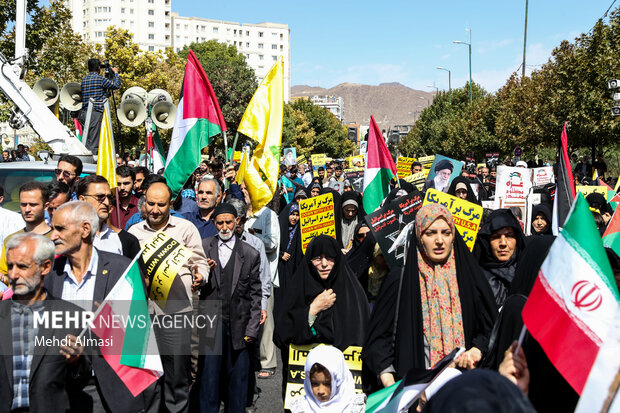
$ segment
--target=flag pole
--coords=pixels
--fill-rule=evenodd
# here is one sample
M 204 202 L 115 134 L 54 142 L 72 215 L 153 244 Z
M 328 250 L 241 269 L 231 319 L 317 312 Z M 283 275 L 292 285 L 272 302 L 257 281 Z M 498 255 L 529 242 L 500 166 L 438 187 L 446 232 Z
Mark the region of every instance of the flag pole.
M 236 132 L 235 135 L 234 139 L 231 153 L 228 160 L 230 163 L 234 156 L 234 152 L 238 141 L 238 132 Z
M 223 138 L 224 142 L 225 150 L 225 158 L 227 159 L 229 158 L 228 153 L 228 149 L 227 138 L 226 131 L 222 131 Z

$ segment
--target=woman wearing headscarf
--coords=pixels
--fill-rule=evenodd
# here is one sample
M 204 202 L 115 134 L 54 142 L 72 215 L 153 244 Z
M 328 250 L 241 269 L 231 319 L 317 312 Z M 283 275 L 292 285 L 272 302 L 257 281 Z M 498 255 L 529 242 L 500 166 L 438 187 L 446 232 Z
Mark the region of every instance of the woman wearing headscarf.
M 453 179 L 447 192 L 449 194 L 472 203 L 480 205 L 481 204 L 478 199 L 471 186 L 469 179 L 461 176 L 459 176 Z
M 280 309 L 283 297 L 284 297 L 296 270 L 303 259 L 303 254 L 301 240 L 301 234 L 299 220 L 299 205 L 295 202 L 286 206 L 279 215 L 280 233 L 280 241 L 277 282 L 277 287 L 274 291 L 274 316 Z
M 323 186 L 319 183 L 316 181 L 314 179 L 306 189 L 306 191 L 308 198 L 310 198 L 318 196 L 323 192 Z
M 457 347 L 464 347 L 468 350 L 456 360 L 459 367 L 473 368 L 487 349 L 488 339 L 497 310 L 488 284 L 481 274 L 480 268 L 455 229 L 451 212 L 441 204 L 430 204 L 421 208 L 416 215 L 415 231 L 412 235 L 404 269 L 398 268 L 391 271 L 382 285 L 373 310 L 368 335 L 361 357 L 373 373 L 379 375 L 383 385 L 388 386 L 404 376 L 410 368 L 428 369 Z
M 371 262 L 374 248 L 376 243 L 375 239 L 366 222 L 363 220 L 358 223 L 354 231 L 354 235 L 351 249 L 349 251 L 345 256 L 349 266 L 365 291 L 367 291 L 368 285 L 368 272 Z
M 548 207 L 544 204 L 537 204 L 532 209 L 531 235 L 552 235 L 552 230 L 551 213 Z
M 291 413 L 317 413 L 321 412 L 328 413 L 363 413 L 365 409 L 365 394 L 356 394 L 353 376 L 348 368 L 342 352 L 337 348 L 330 346 L 318 346 L 309 352 L 305 364 L 304 395 L 292 400 Z
M 308 246 L 304 259 L 295 275 L 291 286 L 284 300 L 283 306 L 276 321 L 274 339 L 281 348 L 292 344 L 320 343 L 331 344 L 343 350 L 352 345 L 363 345 L 369 316 L 369 307 L 363 290 L 352 271 L 347 264 L 336 240 L 326 235 L 322 235 L 313 239 Z
M 348 251 L 352 246 L 354 235 L 354 230 L 359 222 L 363 221 L 365 214 L 362 201 L 362 197 L 360 193 L 355 191 L 348 191 L 341 194 L 340 221 L 340 241 L 345 251 Z
M 509 209 L 499 209 L 492 212 L 485 223 L 479 231 L 474 251 L 479 258 L 479 263 L 495 297 L 498 308 L 502 305 L 507 295 L 507 290 L 514 277 L 516 265 L 520 253 L 525 246 L 525 237 L 518 221 Z

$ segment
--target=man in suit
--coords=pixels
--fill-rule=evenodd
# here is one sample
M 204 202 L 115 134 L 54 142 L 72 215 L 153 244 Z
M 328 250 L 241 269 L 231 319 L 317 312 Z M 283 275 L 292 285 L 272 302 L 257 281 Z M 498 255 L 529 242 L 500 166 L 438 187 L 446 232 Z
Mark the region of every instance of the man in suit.
M 42 412 L 51 411 L 64 412 L 70 409 L 69 392 L 82 388 L 90 376 L 90 362 L 82 355 L 83 347 L 77 341 L 79 326 L 56 328 L 35 321 L 35 316 L 51 315 L 50 311 L 57 311 L 79 313 L 80 309 L 69 303 L 58 299 L 49 294 L 43 286 L 45 277 L 50 273 L 54 260 L 55 248 L 53 242 L 44 236 L 32 233 L 23 233 L 13 236 L 7 243 L 7 257 L 8 273 L 13 291 L 12 299 L 0 302 L 0 353 L 0 412 Z
M 201 310 L 205 312 L 211 303 L 218 302 L 222 305 L 219 311 L 220 320 L 215 329 L 207 329 L 201 340 L 202 362 L 200 380 L 200 412 L 205 413 L 218 413 L 220 404 L 220 383 L 228 383 L 228 388 L 223 393 L 228 394 L 227 411 L 231 413 L 244 413 L 246 406 L 250 360 L 248 346 L 257 340 L 261 311 L 260 257 L 258 252 L 235 235 L 235 229 L 239 222 L 235 207 L 223 202 L 214 209 L 213 216 L 218 232 L 217 236 L 203 240 L 203 246 L 209 263 L 212 268 L 212 274 L 207 283 L 201 290 Z
M 52 221 L 52 233 L 51 238 L 56 248 L 56 254 L 60 256 L 56 261 L 49 277 L 45 278 L 45 287 L 53 295 L 72 302 L 86 310 L 93 311 L 105 298 L 129 265 L 130 260 L 120 255 L 98 250 L 92 246 L 99 226 L 99 216 L 91 205 L 83 201 L 75 201 L 61 205 L 54 214 Z M 150 407 L 157 411 L 158 395 L 155 384 L 136 397 L 134 397 L 98 350 L 92 357 L 94 374 L 83 390 L 73 398 L 72 403 L 80 412 L 135 412 L 144 411 Z

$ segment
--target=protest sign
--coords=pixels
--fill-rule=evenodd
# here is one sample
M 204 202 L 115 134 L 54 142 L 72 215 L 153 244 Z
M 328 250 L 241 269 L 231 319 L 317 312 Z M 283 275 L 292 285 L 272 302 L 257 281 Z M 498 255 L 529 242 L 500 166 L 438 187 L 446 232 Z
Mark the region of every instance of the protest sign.
M 430 155 L 432 156 L 427 156 L 418 158 L 418 163 L 419 161 L 422 165 L 424 169 L 430 169 L 435 159 L 435 155 Z
M 345 169 L 344 172 L 346 178 L 351 184 L 354 190 L 361 193 L 363 190 L 363 186 L 364 168 L 355 168 L 351 169 Z
M 296 165 L 297 163 L 296 159 L 297 157 L 296 152 L 296 148 L 292 147 L 291 148 L 287 148 L 283 149 L 284 157 L 283 163 L 288 166 Z
M 359 144 L 360 154 L 366 154 L 367 150 L 367 141 L 361 141 Z
M 549 183 L 554 183 L 554 178 L 553 167 L 547 166 L 548 167 L 532 168 L 532 180 L 533 186 L 543 186 Z
M 433 162 L 427 177 L 430 182 L 428 187 L 436 189 L 446 193 L 452 180 L 461 174 L 462 166 L 462 162 L 440 155 L 435 155 Z
M 388 252 L 396 239 L 406 224 L 414 220 L 417 212 L 422 207 L 423 197 L 419 191 L 414 190 L 414 192 L 393 201 L 389 204 L 374 212 L 366 216 L 365 219 L 379 245 L 389 267 L 395 268 L 404 264 L 405 246 L 401 247 L 392 252 Z
M 411 171 L 411 167 L 414 162 L 416 162 L 416 158 L 402 157 L 398 157 L 396 167 L 397 165 L 397 174 L 400 179 L 402 179 L 412 174 Z
M 300 201 L 299 204 L 301 236 L 302 242 L 302 248 L 304 255 L 308 245 L 312 239 L 320 235 L 328 235 L 336 239 L 334 204 L 333 194 L 329 193 Z
M 513 206 L 526 207 L 526 198 L 529 193 L 532 186 L 531 169 L 515 167 L 510 167 L 501 165 L 497 167 L 496 202 L 497 208 L 505 208 Z
M 296 162 L 298 165 L 306 163 L 306 157 L 303 155 L 301 155 L 297 157 Z
M 150 290 L 149 297 L 154 301 L 163 309 L 165 309 L 169 292 L 173 282 L 179 270 L 192 256 L 192 252 L 170 236 L 159 230 L 144 246 L 142 252 L 142 256 L 150 282 Z
M 607 200 L 607 188 L 604 186 L 593 186 L 578 185 L 576 188 L 577 192 L 581 192 L 585 198 L 586 197 L 593 193 L 597 193 L 602 194 Z
M 433 189 L 429 189 L 426 193 L 423 206 L 432 203 L 437 203 L 446 206 L 452 214 L 454 223 L 456 228 L 463 238 L 470 251 L 472 251 L 476 240 L 477 234 L 479 230 L 483 212 L 483 208 L 480 206 L 467 201 Z
M 286 389 L 284 404 L 284 409 L 290 409 L 293 400 L 298 397 L 305 395 L 304 385 L 305 373 L 305 365 L 307 356 L 312 349 L 323 344 L 318 344 L 297 345 L 291 344 L 289 347 L 289 354 Z M 344 358 L 348 368 L 352 373 L 355 385 L 355 392 L 359 394 L 363 393 L 362 384 L 362 362 L 361 357 L 362 347 L 356 346 L 350 346 L 343 351 Z
M 241 160 L 241 151 L 234 151 L 233 156 L 233 162 L 240 162 Z
M 356 155 L 358 156 L 348 157 L 346 158 L 348 165 L 349 168 L 363 168 L 365 160 L 363 155 Z
M 524 228 L 524 232 L 526 236 L 532 235 L 532 229 L 531 231 L 532 226 L 531 224 L 534 217 L 532 215 L 533 207 L 541 203 L 541 193 L 530 193 L 527 197 L 527 203 L 526 216 L 523 227 Z
M 319 167 L 325 167 L 326 162 L 325 155 L 326 154 L 313 154 L 311 155 L 311 159 L 313 170 L 313 171 L 317 171 Z
M 423 171 L 408 176 L 404 178 L 405 181 L 410 183 L 414 185 L 418 190 L 422 191 L 426 180 L 426 178 L 428 171 L 425 172 Z

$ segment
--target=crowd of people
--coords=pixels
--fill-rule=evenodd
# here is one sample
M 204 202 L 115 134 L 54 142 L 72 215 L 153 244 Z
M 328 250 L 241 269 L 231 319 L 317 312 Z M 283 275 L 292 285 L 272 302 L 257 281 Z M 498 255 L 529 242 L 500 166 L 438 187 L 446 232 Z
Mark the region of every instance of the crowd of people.
M 282 398 L 285 394 L 290 345 L 321 344 L 306 356 L 304 391 L 290 406 L 292 412 L 363 412 L 367 395 L 394 384 L 413 368 L 430 369 L 456 348 L 464 348 L 443 387 L 430 390 L 411 408 L 423 411 L 445 411 L 471 397 L 480 397 L 479 411 L 574 411 L 578 395 L 555 369 L 534 338 L 528 335 L 517 345 L 523 323 L 520 313 L 552 241 L 552 188 L 536 188 L 542 195 L 529 223 L 509 209 L 486 210 L 473 252 L 458 233 L 451 211 L 439 204 L 424 205 L 417 213 L 403 268 L 389 266 L 365 217 L 363 196 L 345 176 L 346 162 L 334 160 L 316 169 L 311 164 L 281 165 L 278 189 L 270 203 L 255 211 L 246 185 L 235 182 L 238 165 L 228 165 L 222 158 L 200 163 L 176 198 L 161 173 L 119 159 L 114 190 L 102 175 L 83 176 L 81 160 L 64 154 L 58 159 L 55 182 L 29 181 L 19 188 L 20 214 L 0 208 L 2 252 L 0 259 L 0 281 L 12 290 L 12 298 L 0 301 L 0 322 L 5 332 L 0 344 L 12 354 L 0 367 L 12 380 L 0 382 L 0 411 L 153 412 L 219 412 L 222 402 L 228 412 L 238 413 L 252 407 L 257 379 L 282 381 Z M 167 305 L 151 309 L 164 376 L 134 396 L 97 349 L 88 355 L 76 340 L 79 330 L 54 331 L 68 339 L 61 347 L 44 349 L 49 357 L 41 366 L 33 336 L 52 333 L 33 329 L 33 314 L 53 304 L 88 311 L 96 309 L 144 246 L 161 231 L 191 251 L 191 257 L 179 269 L 169 289 Z M 478 205 L 495 195 L 496 166 L 484 165 L 448 182 L 440 173 L 449 165 L 437 165 L 438 179 L 427 181 L 424 189 L 435 188 Z M 320 235 L 311 241 L 303 253 L 299 201 L 329 193 L 333 194 L 337 236 Z M 190 316 L 213 310 L 214 302 L 219 319 L 216 331 L 162 328 L 157 318 Z M 362 347 L 362 387 L 357 389 L 342 352 L 350 346 Z M 588 198 L 602 234 L 613 212 L 606 200 L 591 194 Z M 395 179 L 384 203 L 418 190 L 410 182 Z M 619 258 L 609 249 L 608 254 L 618 282 Z M 145 297 L 154 280 L 143 267 Z M 422 164 L 413 163 L 411 173 L 422 172 Z M 575 164 L 575 170 L 591 174 L 591 169 Z M 525 225 L 531 226 L 531 236 L 524 236 Z M 279 356 L 284 368 L 277 370 Z

